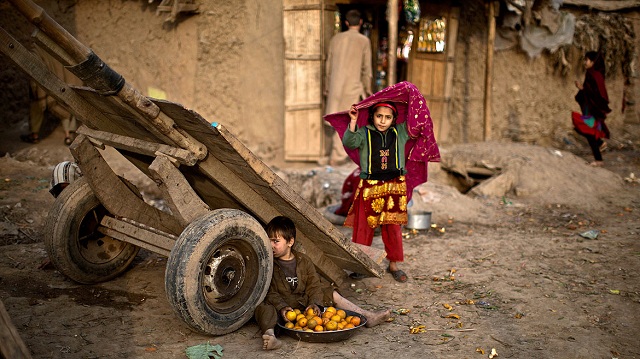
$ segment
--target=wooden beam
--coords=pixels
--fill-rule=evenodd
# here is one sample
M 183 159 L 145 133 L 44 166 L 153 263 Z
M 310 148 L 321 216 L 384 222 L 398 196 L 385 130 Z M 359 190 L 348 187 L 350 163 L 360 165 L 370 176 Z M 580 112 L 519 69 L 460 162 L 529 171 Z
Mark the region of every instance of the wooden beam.
M 114 172 L 97 150 L 84 135 L 79 135 L 69 148 L 96 196 L 109 213 L 115 216 L 124 217 L 153 228 L 178 236 L 184 228 L 174 216 L 148 204 L 128 187 Z
M 483 138 L 485 142 L 491 139 L 491 120 L 492 98 L 493 63 L 493 59 L 496 27 L 496 20 L 495 18 L 496 14 L 495 7 L 498 3 L 491 0 L 488 4 L 488 33 L 486 53 L 485 82 L 484 107 L 484 134 Z
M 640 0 L 599 0 L 601 1 L 594 0 L 564 0 L 561 6 L 568 6 L 587 7 L 593 9 L 604 11 L 616 11 L 640 8 Z
M 399 16 L 398 11 L 398 0 L 388 0 L 387 8 L 389 16 L 388 23 L 388 55 L 387 81 L 387 86 L 395 85 L 397 81 L 396 66 L 397 61 L 398 33 L 398 20 Z
M 175 159 L 182 164 L 192 166 L 197 162 L 197 158 L 192 152 L 172 146 L 142 140 L 135 138 L 113 134 L 108 132 L 93 130 L 83 125 L 76 130 L 77 133 L 85 135 L 102 143 L 118 149 L 124 150 L 135 153 L 151 156 L 153 157 L 158 152 Z
M 173 214 L 181 224 L 185 227 L 193 221 L 207 213 L 210 209 L 195 192 L 184 176 L 166 156 L 159 154 L 149 167 L 150 174 L 158 185 Z
M 99 232 L 117 240 L 133 244 L 151 251 L 168 257 L 175 244 L 177 237 L 167 233 L 162 234 L 152 230 L 146 229 L 139 225 L 135 225 L 131 223 L 111 217 L 105 216 L 102 220 L 98 229 Z
M 12 322 L 1 300 L 0 301 L 0 358 L 32 359 L 32 357 L 24 342 L 22 340 L 15 326 Z

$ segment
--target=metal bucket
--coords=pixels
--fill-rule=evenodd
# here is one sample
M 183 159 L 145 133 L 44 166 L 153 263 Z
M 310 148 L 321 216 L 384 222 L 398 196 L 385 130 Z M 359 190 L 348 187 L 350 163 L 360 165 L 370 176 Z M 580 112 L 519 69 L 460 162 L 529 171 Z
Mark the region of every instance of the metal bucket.
M 405 227 L 409 229 L 421 230 L 425 230 L 430 228 L 431 224 L 431 212 L 421 211 L 417 212 L 408 212 L 408 222 Z

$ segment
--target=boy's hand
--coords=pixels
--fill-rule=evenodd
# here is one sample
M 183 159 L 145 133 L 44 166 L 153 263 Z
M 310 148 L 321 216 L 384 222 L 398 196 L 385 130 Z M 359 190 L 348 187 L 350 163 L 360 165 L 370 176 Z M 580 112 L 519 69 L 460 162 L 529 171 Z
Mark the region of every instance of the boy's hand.
M 281 309 L 280 312 L 281 317 L 286 321 L 284 322 L 290 322 L 289 318 L 288 320 L 286 314 L 288 311 L 292 311 L 294 310 L 290 307 L 288 306 Z
M 320 313 L 320 308 L 315 304 L 311 304 L 306 308 L 305 313 L 310 309 L 312 309 L 314 313 L 314 315 L 319 316 L 321 312 Z

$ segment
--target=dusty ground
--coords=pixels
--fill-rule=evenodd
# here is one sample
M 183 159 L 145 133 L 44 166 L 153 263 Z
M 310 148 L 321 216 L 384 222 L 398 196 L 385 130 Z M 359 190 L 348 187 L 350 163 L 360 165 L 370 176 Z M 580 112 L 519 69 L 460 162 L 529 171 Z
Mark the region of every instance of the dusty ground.
M 208 337 L 192 332 L 171 309 L 164 293 L 165 258 L 143 250 L 127 274 L 101 285 L 85 286 L 71 282 L 50 266 L 40 267 L 47 257 L 41 238 L 42 224 L 53 199 L 47 192 L 48 176 L 54 163 L 70 157 L 59 128 L 39 145 L 25 145 L 16 140 L 20 127 L 3 131 L 1 151 L 9 153 L 0 159 L 0 298 L 34 358 L 183 358 L 187 347 L 208 342 L 223 345 L 225 359 L 257 354 L 263 357 L 343 357 L 348 358 L 383 357 L 393 353 L 397 357 L 484 358 L 493 347 L 502 358 L 640 358 L 640 241 L 640 195 L 638 183 L 624 181 L 631 173 L 640 174 L 640 155 L 632 145 L 605 153 L 606 168 L 594 170 L 585 165 L 590 155 L 582 149 L 573 154 L 563 151 L 562 162 L 553 164 L 554 151 L 531 146 L 474 145 L 474 152 L 499 153 L 504 150 L 517 157 L 524 148 L 529 164 L 543 172 L 535 192 L 527 197 L 506 196 L 471 199 L 452 189 L 446 175 L 434 168 L 430 183 L 415 197 L 416 206 L 433 210 L 434 230 L 407 235 L 405 246 L 406 263 L 402 266 L 410 275 L 409 283 L 399 284 L 389 276 L 347 282 L 342 294 L 365 308 L 409 309 L 408 314 L 393 314 L 394 320 L 375 328 L 364 328 L 346 342 L 328 344 L 306 343 L 285 337 L 286 348 L 263 354 L 256 324 L 250 322 L 235 333 L 219 337 Z M 331 201 L 349 167 L 332 169 L 303 167 L 288 168 L 281 164 L 273 165 L 294 187 L 310 179 L 316 183 L 329 183 L 332 193 L 311 192 L 318 207 Z M 593 229 L 601 231 L 597 240 L 586 239 L 577 234 Z M 425 333 L 409 334 L 409 327 L 420 324 L 427 326 Z M 442 149 L 445 157 L 468 150 L 462 147 Z M 582 183 L 578 188 L 565 187 L 566 177 Z M 445 317 L 457 313 L 459 319 Z

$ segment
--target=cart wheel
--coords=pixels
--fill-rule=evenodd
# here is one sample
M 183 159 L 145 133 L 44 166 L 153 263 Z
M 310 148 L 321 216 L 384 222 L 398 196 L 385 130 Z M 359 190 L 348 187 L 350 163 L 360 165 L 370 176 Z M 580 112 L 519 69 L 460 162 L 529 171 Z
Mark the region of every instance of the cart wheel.
M 260 223 L 245 212 L 233 209 L 218 209 L 208 213 L 190 223 L 181 234 L 171 252 L 167 263 L 165 277 L 165 286 L 169 301 L 174 309 L 190 327 L 205 334 L 218 335 L 227 334 L 241 327 L 253 316 L 255 308 L 264 300 L 270 284 L 273 267 L 273 261 L 269 239 Z
M 86 179 L 81 177 L 66 187 L 55 201 L 48 215 L 45 226 L 44 243 L 50 259 L 59 271 L 74 281 L 85 284 L 93 284 L 109 280 L 117 276 L 126 270 L 139 251 L 139 247 L 104 235 L 97 231 L 101 219 L 108 213 L 94 194 Z

